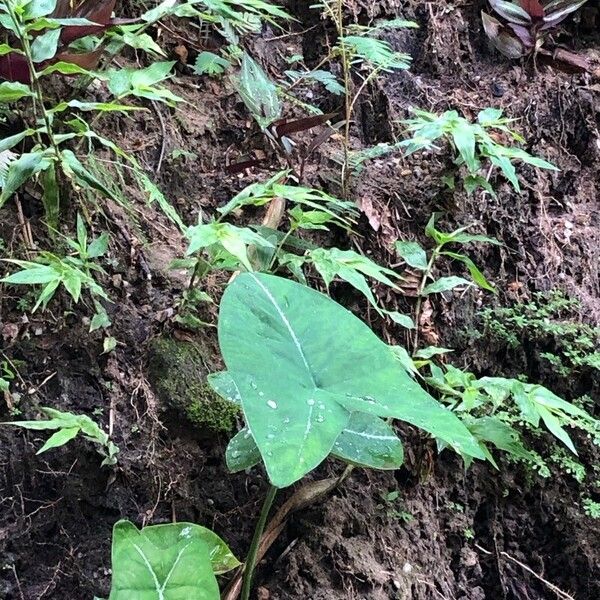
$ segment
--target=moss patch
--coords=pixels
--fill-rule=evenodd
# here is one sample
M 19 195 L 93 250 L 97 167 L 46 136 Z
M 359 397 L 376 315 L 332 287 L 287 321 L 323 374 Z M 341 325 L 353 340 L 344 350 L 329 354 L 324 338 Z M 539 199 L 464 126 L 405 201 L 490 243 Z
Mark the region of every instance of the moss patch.
M 161 337 L 153 341 L 150 348 L 149 379 L 163 405 L 176 411 L 187 418 L 192 424 L 200 429 L 216 432 L 230 432 L 235 426 L 240 411 L 237 405 L 222 398 L 215 394 L 206 382 L 207 371 L 201 347 L 191 342 L 181 341 L 168 337 Z

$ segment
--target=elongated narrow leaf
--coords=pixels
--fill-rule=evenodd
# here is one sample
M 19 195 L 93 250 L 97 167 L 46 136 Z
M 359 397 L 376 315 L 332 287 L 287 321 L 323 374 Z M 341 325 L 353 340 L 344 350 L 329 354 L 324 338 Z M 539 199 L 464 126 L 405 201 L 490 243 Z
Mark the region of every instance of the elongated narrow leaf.
M 8 103 L 16 101 L 26 97 L 32 97 L 35 95 L 29 86 L 22 83 L 6 81 L 0 84 L 0 102 L 4 103 Z
M 41 152 L 34 152 L 21 155 L 18 159 L 12 161 L 9 165 L 3 188 L 0 197 L 0 207 L 28 180 L 36 173 L 50 167 L 51 161 Z
M 80 431 L 80 427 L 69 428 L 61 429 L 54 433 L 37 452 L 38 455 L 47 451 L 64 445 L 76 437 Z
M 532 16 L 522 7 L 512 2 L 504 0 L 489 0 L 491 6 L 500 16 L 513 23 L 524 25 L 530 25 L 532 22 Z
M 270 275 L 247 273 L 237 277 L 227 289 L 222 299 L 219 323 L 219 341 L 226 366 L 239 391 L 247 425 L 259 449 L 272 483 L 279 487 L 289 486 L 322 462 L 331 451 L 339 435 L 346 428 L 352 412 L 364 412 L 375 416 L 397 418 L 421 427 L 464 453 L 483 458 L 483 454 L 476 441 L 457 417 L 438 403 L 413 381 L 389 349 L 363 322 L 326 296 L 299 284 Z
M 544 10 L 545 10 L 544 23 L 545 21 L 547 28 L 554 27 L 560 23 L 571 14 L 583 6 L 588 0 L 554 0 L 547 5 Z
M 425 296 L 435 293 L 439 293 L 452 290 L 457 287 L 465 285 L 469 286 L 472 283 L 462 277 L 454 276 L 450 276 L 448 277 L 443 277 L 430 284 L 423 289 L 422 295 Z
M 181 523 L 151 526 L 139 530 L 129 521 L 119 521 L 113 528 L 112 560 L 113 578 L 109 600 L 160 600 L 219 600 L 219 591 L 215 574 L 227 572 L 239 564 L 222 540 L 208 529 L 191 523 Z

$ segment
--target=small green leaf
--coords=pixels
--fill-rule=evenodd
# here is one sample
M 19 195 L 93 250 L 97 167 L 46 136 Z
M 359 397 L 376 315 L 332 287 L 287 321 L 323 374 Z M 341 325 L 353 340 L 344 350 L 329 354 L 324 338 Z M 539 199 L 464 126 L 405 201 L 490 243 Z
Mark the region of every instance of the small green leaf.
M 0 198 L 0 207 L 27 181 L 35 174 L 50 167 L 51 161 L 46 157 L 42 151 L 23 154 L 17 159 L 10 162 Z
M 8 103 L 16 101 L 26 97 L 34 97 L 35 95 L 29 86 L 22 83 L 5 81 L 0 84 L 0 102 L 4 103 Z M 26 136 L 22 133 L 5 139 L 7 140 L 11 140 L 18 136 Z M 9 149 L 21 140 L 17 140 L 14 144 L 8 146 L 2 149 Z
M 229 443 L 226 450 L 226 461 L 228 469 L 231 473 L 236 473 L 253 467 L 261 462 L 261 454 L 249 430 L 245 427 L 233 437 Z
M 395 248 L 398 255 L 411 267 L 424 271 L 427 269 L 428 263 L 426 252 L 417 242 L 409 241 L 397 241 L 395 244 Z
M 38 455 L 54 448 L 62 446 L 66 444 L 77 436 L 80 430 L 80 427 L 69 428 L 61 429 L 53 434 L 41 448 L 37 452 Z
M 53 58 L 56 54 L 61 33 L 61 28 L 50 30 L 35 38 L 35 39 L 31 45 L 32 58 L 35 63 L 40 63 Z
M 199 75 L 203 75 L 205 74 L 214 77 L 221 75 L 225 72 L 225 70 L 231 66 L 230 62 L 216 54 L 207 51 L 203 51 L 198 55 L 193 68 L 195 73 Z
M 470 258 L 462 254 L 451 252 L 441 252 L 444 255 L 459 261 L 466 265 L 472 278 L 474 283 L 480 287 L 496 294 L 496 289 L 489 283 L 483 274 Z
M 457 287 L 465 285 L 468 286 L 473 285 L 469 281 L 461 277 L 453 276 L 443 277 L 433 283 L 428 285 L 423 290 L 421 295 L 425 296 L 436 293 L 439 293 L 452 290 Z
M 407 329 L 415 329 L 415 324 L 413 319 L 408 315 L 403 314 L 395 311 L 384 311 L 395 323 Z

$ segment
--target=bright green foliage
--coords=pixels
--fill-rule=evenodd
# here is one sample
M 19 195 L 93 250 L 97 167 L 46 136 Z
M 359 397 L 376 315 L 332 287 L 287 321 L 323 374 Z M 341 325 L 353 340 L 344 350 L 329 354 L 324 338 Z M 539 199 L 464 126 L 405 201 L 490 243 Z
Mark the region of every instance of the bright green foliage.
M 97 445 L 98 451 L 104 458 L 102 465 L 116 465 L 119 448 L 112 442 L 107 434 L 87 415 L 75 415 L 71 413 L 59 411 L 51 408 L 41 407 L 41 412 L 48 417 L 48 420 L 18 421 L 7 422 L 1 424 L 21 427 L 31 430 L 57 430 L 36 453 L 39 454 L 64 445 L 79 435 Z
M 399 143 L 398 147 L 405 147 L 407 156 L 423 149 L 432 147 L 433 143 L 440 139 L 447 141 L 453 146 L 457 154 L 455 162 L 458 168 L 465 166 L 466 174 L 463 179 L 466 191 L 470 193 L 481 187 L 494 196 L 494 191 L 487 178 L 480 174 L 484 163 L 489 161 L 492 165 L 498 168 L 513 186 L 516 191 L 521 191 L 514 162 L 519 161 L 544 169 L 558 170 L 554 165 L 540 158 L 533 156 L 522 149 L 514 146 L 506 146 L 496 141 L 489 133 L 495 130 L 520 143 L 524 143 L 524 139 L 517 133 L 508 127 L 512 120 L 502 117 L 502 110 L 489 108 L 480 112 L 475 124 L 453 111 L 448 111 L 439 115 L 420 110 L 413 110 L 415 117 L 404 122 L 413 138 Z M 452 178 L 448 183 L 454 186 Z
M 590 517 L 594 519 L 600 519 L 600 502 L 595 501 L 590 498 L 583 498 L 583 506 L 585 514 Z
M 527 344 L 534 344 L 545 351 L 539 353 L 541 360 L 550 364 L 562 377 L 567 377 L 586 369 L 600 370 L 600 328 L 580 322 L 581 304 L 577 298 L 569 298 L 561 291 L 556 290 L 549 292 L 535 292 L 531 300 L 508 307 L 485 309 L 482 313 L 485 335 L 491 335 L 495 341 L 505 344 L 512 349 Z
M 16 285 L 39 285 L 43 286 L 33 310 L 34 311 L 41 306 L 45 308 L 61 284 L 77 304 L 80 300 L 82 291 L 87 290 L 91 295 L 98 313 L 106 317 L 105 312 L 100 303 L 100 299 L 109 300 L 102 287 L 94 280 L 93 272 L 103 273 L 102 268 L 96 264 L 95 260 L 105 255 L 108 249 L 108 236 L 106 232 L 88 244 L 87 230 L 79 214 L 77 220 L 77 241 L 63 236 L 66 243 L 74 251 L 72 256 L 60 257 L 49 252 L 41 252 L 35 262 L 12 259 L 6 259 L 4 261 L 18 265 L 22 269 L 0 280 L 5 283 Z
M 231 65 L 229 61 L 212 52 L 204 51 L 198 55 L 194 65 L 194 70 L 197 74 L 202 75 L 206 74 L 212 77 L 217 77 L 223 74 Z
M 401 367 L 388 347 L 362 322 L 328 297 L 297 283 L 267 275 L 249 273 L 238 276 L 227 289 L 222 299 L 219 323 L 219 343 L 229 375 L 235 384 L 249 429 L 258 447 L 271 481 L 276 487 L 285 487 L 295 482 L 322 462 L 332 451 L 340 435 L 348 427 L 353 413 L 364 413 L 372 417 L 401 419 L 430 432 L 461 452 L 474 457 L 483 457 L 483 453 L 469 432 L 454 415 L 434 401 Z M 385 452 L 394 455 L 391 443 Z
M 472 374 L 448 365 L 444 369 L 430 364 L 431 376 L 425 380 L 441 393 L 443 401 L 462 418 L 484 449 L 490 444 L 520 459 L 530 462 L 547 474 L 548 470 L 543 461 L 531 451 L 526 450 L 515 427 L 525 423 L 527 430 L 540 431 L 542 426 L 573 453 L 577 453 L 566 427 L 581 429 L 591 437 L 596 443 L 600 443 L 600 423 L 584 410 L 560 398 L 543 386 L 525 383 L 518 380 L 498 377 L 485 377 L 478 379 Z M 495 464 L 489 451 L 485 450 L 488 459 Z
M 469 257 L 462 253 L 449 250 L 447 246 L 452 244 L 461 245 L 474 242 L 486 243 L 499 245 L 498 241 L 487 236 L 467 233 L 468 227 L 463 227 L 448 233 L 440 231 L 436 228 L 436 221 L 439 216 L 436 212 L 431 218 L 425 230 L 426 235 L 434 241 L 435 245 L 428 259 L 426 251 L 416 242 L 398 241 L 395 246 L 397 254 L 411 267 L 423 273 L 422 283 L 419 292 L 422 297 L 451 290 L 460 286 L 469 286 L 473 284 L 488 291 L 495 292 L 495 288 L 489 283 L 481 271 Z M 469 272 L 471 281 L 462 277 L 454 276 L 442 277 L 429 283 L 436 261 L 442 256 L 463 263 Z
M 343 43 L 350 55 L 350 60 L 365 63 L 373 69 L 387 71 L 408 69 L 410 65 L 411 57 L 403 53 L 395 52 L 388 42 L 373 37 L 353 35 L 349 35 L 343 38 Z
M 166 88 L 156 86 L 169 78 L 175 62 L 156 62 L 148 67 L 142 69 L 136 68 L 125 68 L 108 71 L 108 87 L 111 93 L 119 100 L 132 96 L 157 101 L 162 101 L 172 106 L 183 100 Z
M 112 586 L 109 600 L 188 600 L 219 600 L 219 589 L 215 575 L 226 573 L 240 564 L 220 537 L 208 529 L 192 523 L 178 523 L 149 526 L 140 530 L 129 521 L 118 521 L 113 528 L 112 559 Z
M 340 200 L 322 191 L 300 186 L 285 185 L 278 182 L 288 176 L 288 171 L 277 173 L 266 182 L 252 184 L 243 190 L 224 206 L 217 210 L 222 214 L 217 221 L 188 228 L 186 235 L 189 240 L 187 255 L 192 255 L 202 250 L 209 260 L 202 266 L 196 266 L 202 270 L 219 269 L 258 271 L 273 271 L 277 264 L 288 267 L 299 279 L 305 278 L 300 267 L 310 259 L 284 252 L 285 246 L 305 251 L 313 248 L 312 244 L 305 243 L 294 235 L 299 230 L 327 230 L 330 225 L 350 229 L 358 213 L 353 203 Z M 238 227 L 220 221 L 235 211 L 247 206 L 264 206 L 278 198 L 292 204 L 288 212 L 290 228 L 286 234 L 264 227 Z
M 338 95 L 344 95 L 345 89 L 339 82 L 335 75 L 329 71 L 321 69 L 316 70 L 303 72 L 295 70 L 289 70 L 285 71 L 285 74 L 295 85 L 299 80 L 316 82 L 322 84 L 328 92 Z
M 248 255 L 248 250 L 251 245 L 268 248 L 274 248 L 273 244 L 259 234 L 246 227 L 242 228 L 226 223 L 213 222 L 206 224 L 200 224 L 189 228 L 186 234 L 189 240 L 189 244 L 186 254 L 191 255 L 200 250 L 207 250 L 212 257 L 213 264 L 218 265 L 222 261 L 222 266 L 227 266 L 229 257 L 233 257 L 248 271 L 254 270 Z

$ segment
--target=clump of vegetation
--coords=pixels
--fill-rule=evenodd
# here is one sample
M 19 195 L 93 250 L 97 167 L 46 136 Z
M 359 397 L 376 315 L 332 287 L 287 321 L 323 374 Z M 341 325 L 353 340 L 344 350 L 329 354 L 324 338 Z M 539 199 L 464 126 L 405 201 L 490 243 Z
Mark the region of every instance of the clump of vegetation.
M 567 297 L 560 289 L 549 292 L 536 292 L 529 302 L 515 304 L 509 307 L 493 308 L 485 309 L 481 312 L 485 329 L 483 333 L 510 348 L 533 345 L 541 350 L 538 355 L 563 377 L 578 373 L 585 369 L 600 370 L 600 329 L 584 323 L 577 319 L 582 307 L 579 299 Z
M 242 37 L 291 17 L 279 6 L 264 0 L 165 0 L 127 23 L 113 16 L 116 0 L 70 2 L 66 0 L 7 0 L 0 3 L 0 24 L 6 31 L 6 43 L 0 45 L 0 101 L 19 109 L 24 129 L 0 141 L 0 208 L 13 200 L 20 215 L 22 190 L 34 190 L 41 201 L 53 248 L 43 249 L 30 235 L 22 254 L 2 259 L 20 269 L 0 280 L 7 286 L 33 286 L 32 310 L 46 310 L 56 294 L 66 292 L 75 303 L 87 298 L 94 306 L 91 331 L 112 326 L 104 305 L 110 299 L 99 282 L 108 280 L 110 234 L 105 231 L 88 240 L 95 212 L 110 220 L 112 203 L 129 210 L 124 174 L 164 213 L 188 247 L 178 265 L 190 268 L 190 285 L 172 304 L 179 313 L 172 320 L 198 334 L 207 324 L 198 317 L 198 307 L 214 300 L 202 288 L 208 274 L 226 272 L 232 276 L 219 305 L 218 334 L 225 370 L 213 374 L 201 344 L 162 335 L 150 344 L 149 378 L 165 409 L 173 410 L 204 432 L 234 434 L 224 456 L 231 473 L 264 467 L 269 485 L 242 573 L 241 599 L 249 600 L 265 526 L 278 490 L 299 482 L 330 457 L 345 464 L 343 474 L 325 489 L 333 489 L 356 467 L 394 471 L 404 464 L 404 446 L 394 421 L 415 425 L 433 448 L 457 453 L 468 467 L 476 458 L 501 468 L 500 454 L 548 476 L 558 468 L 582 483 L 588 474 L 571 435 L 574 429 L 600 446 L 600 426 L 585 401 L 570 403 L 543 386 L 515 379 L 482 376 L 449 364 L 449 348 L 419 346 L 425 304 L 429 307 L 443 294 L 497 290 L 463 247 L 472 243 L 500 245 L 500 241 L 464 228 L 442 232 L 435 213 L 425 228 L 430 247 L 399 239 L 392 246 L 403 262 L 392 266 L 376 263 L 358 244 L 333 247 L 314 234 L 353 236 L 361 213 L 350 196 L 351 178 L 365 160 L 403 149 L 407 158 L 440 142 L 451 146 L 455 168 L 442 180 L 450 189 L 495 194 L 494 168 L 520 193 L 519 162 L 550 171 L 558 168 L 521 148 L 525 140 L 499 108 L 484 108 L 473 121 L 452 109 L 440 114 L 417 110 L 403 123 L 410 138 L 364 150 L 350 147 L 359 99 L 385 74 L 410 68 L 411 58 L 385 40 L 386 31 L 417 26 L 401 18 L 362 25 L 351 22 L 343 0 L 323 0 L 314 5 L 333 32 L 325 58 L 313 69 L 303 68 L 303 57 L 288 58 L 287 82 L 276 81 L 245 48 Z M 136 158 L 95 130 L 103 113 L 121 114 L 159 103 L 173 111 L 185 101 L 166 86 L 176 67 L 146 30 L 162 18 L 190 16 L 215 29 L 226 43 L 220 50 L 199 52 L 192 69 L 195 75 L 218 79 L 231 73 L 235 88 L 266 142 L 287 167 L 246 187 L 212 215 L 202 213 L 194 226 L 185 222 Z M 120 520 L 113 531 L 111 600 L 129 600 L 133 592 L 143 598 L 220 597 L 217 576 L 240 565 L 222 540 L 209 530 L 188 522 L 140 528 Z M 482 311 L 486 332 L 513 348 L 531 341 L 548 349 L 539 355 L 565 376 L 600 366 L 599 331 L 568 317 L 578 305 L 557 293 L 512 307 Z M 581 0 L 510 2 L 491 0 L 492 8 L 506 24 L 484 13 L 485 30 L 499 49 L 514 57 L 549 54 L 544 46 L 550 30 L 585 3 Z M 45 419 L 6 423 L 31 430 L 55 431 L 37 453 L 61 446 L 80 435 L 95 444 L 106 465 L 115 465 L 119 448 L 93 419 L 44 407 Z M 368 308 L 411 331 L 409 347 L 385 343 L 367 324 L 328 296 L 334 281 L 352 286 Z M 305 165 L 317 148 L 341 131 L 342 150 L 333 157 L 341 166 L 337 193 L 304 185 Z M 402 276 L 395 268 L 404 263 L 417 278 L 413 315 L 388 310 L 378 291 L 402 296 Z M 343 105 L 328 115 L 294 97 L 293 89 L 303 84 L 324 86 Z M 378 509 L 407 523 L 414 517 L 404 509 L 398 490 L 384 490 Z M 124 67 L 100 60 L 106 54 L 113 58 L 126 46 L 146 53 L 150 63 Z M 55 75 L 82 76 L 72 94 L 56 97 L 47 81 Z M 0 362 L 0 390 L 11 410 L 10 387 L 17 374 L 11 361 Z M 83 101 L 76 96 L 92 82 L 102 88 L 103 102 Z M 95 159 L 99 147 L 108 154 L 119 183 Z M 234 175 L 260 165 L 263 159 L 250 159 L 229 166 Z M 238 221 L 248 208 L 267 211 L 263 222 Z M 310 111 L 311 115 L 287 119 L 285 101 Z M 323 130 L 302 147 L 291 136 L 317 128 Z M 598 519 L 599 504 L 587 496 L 581 503 L 586 514 Z M 171 152 L 173 159 L 197 160 L 198 155 L 182 148 Z M 104 353 L 118 349 L 115 337 L 104 338 Z M 440 259 L 455 273 L 437 276 Z M 78 214 L 75 224 L 62 221 L 65 214 Z M 473 529 L 463 529 L 467 541 L 475 537 Z M 166 150 L 163 146 L 156 170 L 158 174 Z
M 149 378 L 164 406 L 179 413 L 200 430 L 218 433 L 229 433 L 235 428 L 240 412 L 236 404 L 215 394 L 206 382 L 207 368 L 201 350 L 196 344 L 164 336 L 153 341 L 150 349 Z
M 80 435 L 97 446 L 98 451 L 104 458 L 101 465 L 116 465 L 119 448 L 112 441 L 107 433 L 102 430 L 98 424 L 86 415 L 77 415 L 43 406 L 40 411 L 48 418 L 28 421 L 14 421 L 1 424 L 4 425 L 15 426 L 34 431 L 56 430 L 37 452 L 38 455 L 47 451 L 64 445 Z
M 568 17 L 586 4 L 587 0 L 517 0 L 516 2 L 504 0 L 489 0 L 489 4 L 501 21 L 482 10 L 483 23 L 486 34 L 496 48 L 508 58 L 516 59 L 532 55 L 555 67 L 569 72 L 590 70 L 590 65 L 585 57 L 550 44 L 552 32 Z

